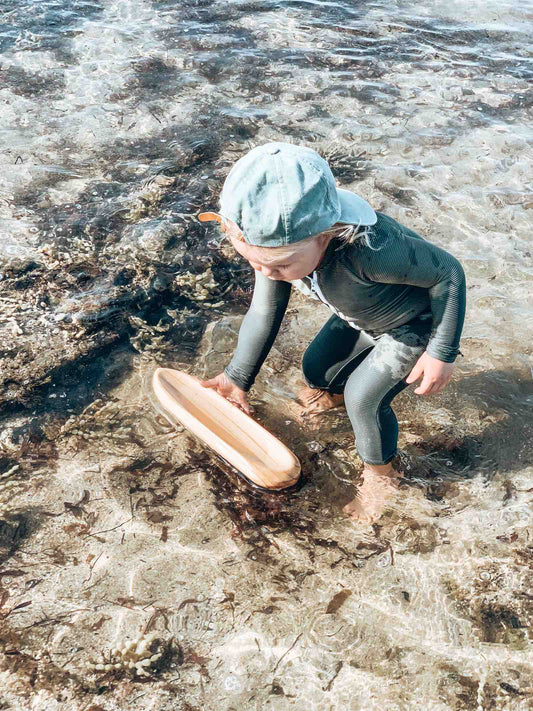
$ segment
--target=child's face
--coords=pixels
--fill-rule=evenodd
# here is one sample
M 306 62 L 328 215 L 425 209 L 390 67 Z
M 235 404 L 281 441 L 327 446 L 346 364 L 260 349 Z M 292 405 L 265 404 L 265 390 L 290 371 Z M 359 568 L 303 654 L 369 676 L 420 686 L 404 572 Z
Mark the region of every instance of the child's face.
M 234 238 L 230 235 L 230 240 L 236 251 L 248 261 L 253 268 L 273 280 L 290 281 L 294 279 L 300 279 L 310 274 L 321 262 L 330 240 L 329 236 L 321 234 L 303 246 L 296 250 L 294 254 L 289 256 L 283 255 L 278 258 L 275 257 L 275 249 L 264 250 L 265 248 L 247 244 Z

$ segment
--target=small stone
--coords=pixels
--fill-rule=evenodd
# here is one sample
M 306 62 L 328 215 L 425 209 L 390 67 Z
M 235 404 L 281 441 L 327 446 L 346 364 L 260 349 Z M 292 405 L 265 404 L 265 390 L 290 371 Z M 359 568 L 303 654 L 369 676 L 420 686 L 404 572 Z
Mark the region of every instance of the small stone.
M 312 452 L 321 452 L 325 450 L 325 448 L 322 444 L 317 441 L 312 441 L 307 444 L 307 448 Z

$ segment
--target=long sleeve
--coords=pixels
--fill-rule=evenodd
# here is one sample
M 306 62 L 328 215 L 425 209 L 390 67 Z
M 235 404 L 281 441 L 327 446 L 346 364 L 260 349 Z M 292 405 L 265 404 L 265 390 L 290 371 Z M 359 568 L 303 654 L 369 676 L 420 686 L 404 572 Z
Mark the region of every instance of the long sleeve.
M 426 349 L 430 355 L 444 362 L 454 362 L 459 352 L 459 344 L 465 316 L 466 304 L 466 286 L 464 270 L 458 260 L 446 251 L 425 240 L 415 232 L 403 226 L 401 230 L 395 230 L 379 249 L 374 250 L 368 249 L 359 252 L 360 261 L 359 267 L 365 278 L 382 283 L 406 284 L 427 288 L 433 317 L 432 333 Z
M 255 285 L 251 304 L 243 319 L 239 331 L 237 347 L 232 359 L 224 370 L 228 378 L 241 389 L 248 391 L 252 386 L 258 373 L 272 346 L 277 335 L 289 301 L 292 283 L 270 279 L 255 269 Z

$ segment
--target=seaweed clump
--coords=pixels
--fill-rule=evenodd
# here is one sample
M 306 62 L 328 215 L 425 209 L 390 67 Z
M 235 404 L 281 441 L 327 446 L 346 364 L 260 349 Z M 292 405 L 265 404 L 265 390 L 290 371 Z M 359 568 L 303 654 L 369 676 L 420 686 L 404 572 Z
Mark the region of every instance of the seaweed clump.
M 295 490 L 276 492 L 272 492 L 255 490 L 243 480 L 240 474 L 230 464 L 215 453 L 202 453 L 194 463 L 202 468 L 210 485 L 210 490 L 214 495 L 214 505 L 220 511 L 228 515 L 234 526 L 233 535 L 252 547 L 247 556 L 253 560 L 272 561 L 267 552 L 271 547 L 278 547 L 274 536 L 284 531 L 289 531 L 296 539 L 310 543 L 317 526 L 312 514 L 320 507 L 319 502 L 312 502 L 298 493 L 307 481 L 304 474 Z
M 94 672 L 112 672 L 116 674 L 129 674 L 135 676 L 149 677 L 161 669 L 162 665 L 173 656 L 172 641 L 163 641 L 157 632 L 152 632 L 148 634 L 141 633 L 137 638 L 109 650 L 102 652 L 100 661 L 88 660 L 86 664 L 87 668 Z

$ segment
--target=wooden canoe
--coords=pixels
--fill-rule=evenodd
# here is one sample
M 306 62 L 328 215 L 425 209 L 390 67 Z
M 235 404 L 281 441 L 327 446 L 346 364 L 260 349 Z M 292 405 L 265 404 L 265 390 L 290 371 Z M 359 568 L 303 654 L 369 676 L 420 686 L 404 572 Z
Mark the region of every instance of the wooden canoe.
M 152 378 L 152 389 L 164 415 L 172 422 L 176 419 L 193 434 L 235 468 L 242 477 L 254 487 L 264 490 L 280 490 L 295 486 L 300 479 L 301 467 L 298 458 L 275 436 L 251 417 L 212 388 L 203 387 L 198 378 L 183 371 L 167 368 L 156 368 Z

